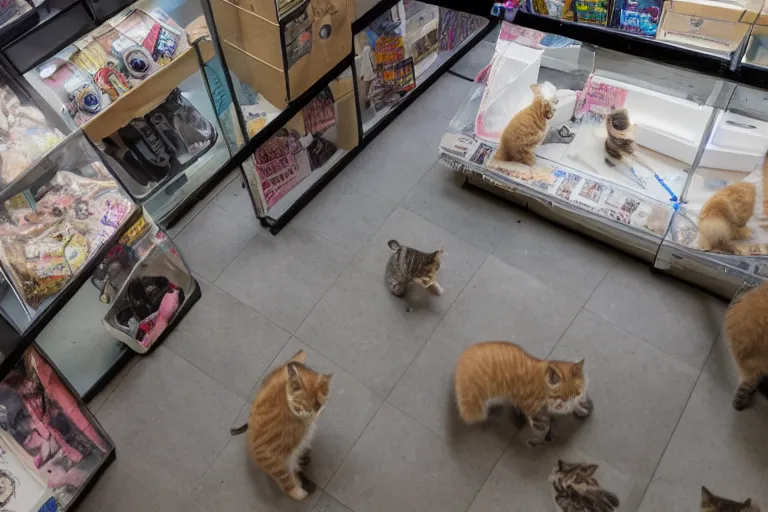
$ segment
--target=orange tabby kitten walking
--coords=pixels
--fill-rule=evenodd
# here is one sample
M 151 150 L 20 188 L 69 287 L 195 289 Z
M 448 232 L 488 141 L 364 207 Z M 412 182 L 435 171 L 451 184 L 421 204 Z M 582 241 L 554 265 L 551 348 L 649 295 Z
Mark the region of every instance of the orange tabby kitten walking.
M 535 150 L 547 135 L 548 127 L 548 120 L 553 118 L 555 114 L 556 95 L 556 89 L 549 81 L 544 83 L 531 85 L 531 89 L 534 93 L 534 99 L 532 104 L 521 110 L 509 121 L 502 134 L 499 147 L 495 154 L 494 159 L 501 161 L 510 161 L 519 162 L 529 166 L 535 165 L 536 161 Z
M 303 500 L 309 494 L 302 486 L 299 474 L 301 466 L 308 460 L 309 446 L 314 432 L 316 421 L 324 408 L 328 398 L 331 375 L 318 374 L 304 365 L 306 354 L 302 349 L 285 364 L 271 372 L 265 379 L 252 405 L 248 421 L 245 425 L 229 430 L 234 435 L 248 431 L 247 446 L 253 461 L 275 481 L 284 493 L 296 500 Z
M 714 194 L 704 205 L 699 216 L 699 247 L 705 251 L 714 251 L 732 254 L 738 252 L 731 241 L 749 238 L 752 232 L 746 225 L 753 213 L 756 196 L 756 186 L 750 183 L 740 182 L 725 187 Z
M 740 375 L 740 382 L 734 396 L 732 404 L 736 410 L 743 410 L 748 406 L 755 391 L 760 390 L 768 399 L 768 283 L 764 283 L 746 293 L 728 309 L 725 318 L 724 326 L 728 344 Z
M 535 435 L 527 440 L 530 446 L 538 445 L 549 439 L 551 414 L 564 414 L 573 413 L 582 419 L 590 415 L 593 405 L 587 394 L 587 379 L 583 369 L 584 360 L 575 363 L 560 361 L 541 360 L 531 356 L 515 344 L 507 342 L 486 342 L 473 345 L 463 352 L 458 361 L 455 377 L 456 397 L 460 415 L 466 424 L 474 424 L 486 420 L 489 407 L 501 403 L 509 403 L 526 415 Z

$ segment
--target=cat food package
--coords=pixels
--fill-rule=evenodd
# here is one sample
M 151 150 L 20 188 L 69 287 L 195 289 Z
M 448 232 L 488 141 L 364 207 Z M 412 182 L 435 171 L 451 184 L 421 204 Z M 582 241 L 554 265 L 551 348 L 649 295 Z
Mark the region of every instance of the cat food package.
M 0 409 L 4 413 L 0 422 L 0 506 L 4 510 L 33 511 L 66 510 L 115 449 L 113 443 L 58 372 L 35 345 L 27 349 L 17 364 L 0 383 Z

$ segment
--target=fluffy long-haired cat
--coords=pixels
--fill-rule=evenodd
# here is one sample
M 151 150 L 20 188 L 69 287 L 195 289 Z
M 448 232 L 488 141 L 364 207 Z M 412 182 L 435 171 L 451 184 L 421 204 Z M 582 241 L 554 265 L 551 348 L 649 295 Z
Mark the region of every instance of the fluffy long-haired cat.
M 324 408 L 328 398 L 331 375 L 318 374 L 304 365 L 306 355 L 303 349 L 283 365 L 271 372 L 264 380 L 251 409 L 247 423 L 230 431 L 233 436 L 247 431 L 247 446 L 252 460 L 275 481 L 284 493 L 296 500 L 303 500 L 309 493 L 303 488 L 300 474 L 301 466 L 308 462 L 310 445 L 318 417 Z
M 455 387 L 457 403 L 460 416 L 468 425 L 486 421 L 489 407 L 501 403 L 509 403 L 526 416 L 534 432 L 527 444 L 533 446 L 541 444 L 549 438 L 551 415 L 572 413 L 581 418 L 587 417 L 592 411 L 592 403 L 587 394 L 587 380 L 583 367 L 584 361 L 570 362 L 538 359 L 528 354 L 515 344 L 507 342 L 486 342 L 473 345 L 464 351 L 458 361 L 455 376 Z
M 750 183 L 740 182 L 725 187 L 714 194 L 704 205 L 699 216 L 699 245 L 702 250 L 734 254 L 737 251 L 732 241 L 749 238 L 752 232 L 746 225 L 753 213 L 756 196 L 756 186 Z
M 510 161 L 519 162 L 529 166 L 535 165 L 536 161 L 535 151 L 547 135 L 548 131 L 548 121 L 554 117 L 556 110 L 556 87 L 547 81 L 541 84 L 532 84 L 531 89 L 535 95 L 532 103 L 517 113 L 509 122 L 502 133 L 499 146 L 493 158 L 500 161 Z
M 752 499 L 747 499 L 743 502 L 739 502 L 720 497 L 710 492 L 706 487 L 702 486 L 701 491 L 701 512 L 761 512 L 761 508 L 757 505 L 752 503 Z
M 594 475 L 598 468 L 598 464 L 567 463 L 559 459 L 548 479 L 553 487 L 555 501 L 560 510 L 564 512 L 613 512 L 621 503 L 615 494 L 600 487 L 600 485 Z
M 441 295 L 444 290 L 438 282 L 437 277 L 440 268 L 441 258 L 444 251 L 440 249 L 429 254 L 400 244 L 395 240 L 389 240 L 388 245 L 392 252 L 387 264 L 385 278 L 388 289 L 394 295 L 400 297 L 404 295 L 409 285 L 417 284 L 425 288 L 435 295 Z M 410 307 L 405 309 L 409 311 Z
M 747 292 L 739 299 L 730 306 L 725 316 L 724 326 L 727 342 L 739 372 L 740 382 L 734 396 L 732 404 L 736 410 L 742 410 L 749 406 L 753 394 L 758 390 L 768 399 L 768 281 Z

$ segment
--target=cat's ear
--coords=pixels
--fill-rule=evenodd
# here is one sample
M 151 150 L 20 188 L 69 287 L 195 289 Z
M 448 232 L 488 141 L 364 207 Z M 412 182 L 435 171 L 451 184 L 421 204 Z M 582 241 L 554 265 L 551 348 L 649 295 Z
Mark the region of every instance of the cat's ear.
M 537 97 L 541 96 L 541 92 L 539 84 L 535 83 L 530 86 L 531 91 L 534 93 L 535 97 Z
M 745 500 L 743 504 L 746 506 L 751 506 L 752 502 L 751 498 L 747 498 L 749 499 Z
M 702 486 L 701 489 L 701 505 L 703 506 L 708 504 L 712 502 L 713 500 L 713 496 L 711 492 L 704 486 Z
M 583 371 L 584 365 L 585 360 L 583 359 L 578 362 L 572 365 L 571 370 L 572 376 L 577 377 L 583 375 Z
M 559 384 L 562 379 L 553 366 L 548 366 L 547 371 L 547 381 L 550 386 L 555 386 Z
M 558 459 L 557 463 L 558 471 L 563 472 L 567 471 L 567 463 L 560 459 Z
M 306 355 L 305 350 L 301 349 L 289 360 L 292 361 L 296 361 L 294 362 L 304 363 L 306 360 Z
M 597 470 L 599 465 L 595 464 L 588 464 L 583 467 L 583 471 L 586 476 L 593 476 Z
M 393 239 L 388 241 L 388 247 L 393 251 L 398 251 L 401 247 L 401 246 L 397 241 Z
M 435 257 L 438 257 L 444 254 L 444 252 L 445 252 L 443 247 L 441 247 L 433 253 L 434 258 Z
M 286 365 L 286 370 L 288 378 L 288 386 L 291 391 L 296 392 L 300 391 L 303 387 L 303 386 L 296 364 L 290 363 Z

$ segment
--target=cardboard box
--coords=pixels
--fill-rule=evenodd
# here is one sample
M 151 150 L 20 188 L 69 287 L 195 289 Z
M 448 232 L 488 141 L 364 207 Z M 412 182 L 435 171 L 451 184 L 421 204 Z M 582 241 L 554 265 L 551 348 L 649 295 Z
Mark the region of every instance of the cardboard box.
M 746 19 L 755 20 L 758 12 L 738 6 L 703 0 L 695 1 L 683 1 L 665 2 L 657 36 L 658 40 L 667 41 L 678 44 L 696 47 L 719 53 L 729 54 L 735 51 L 748 34 L 752 21 L 746 22 L 739 21 Z

